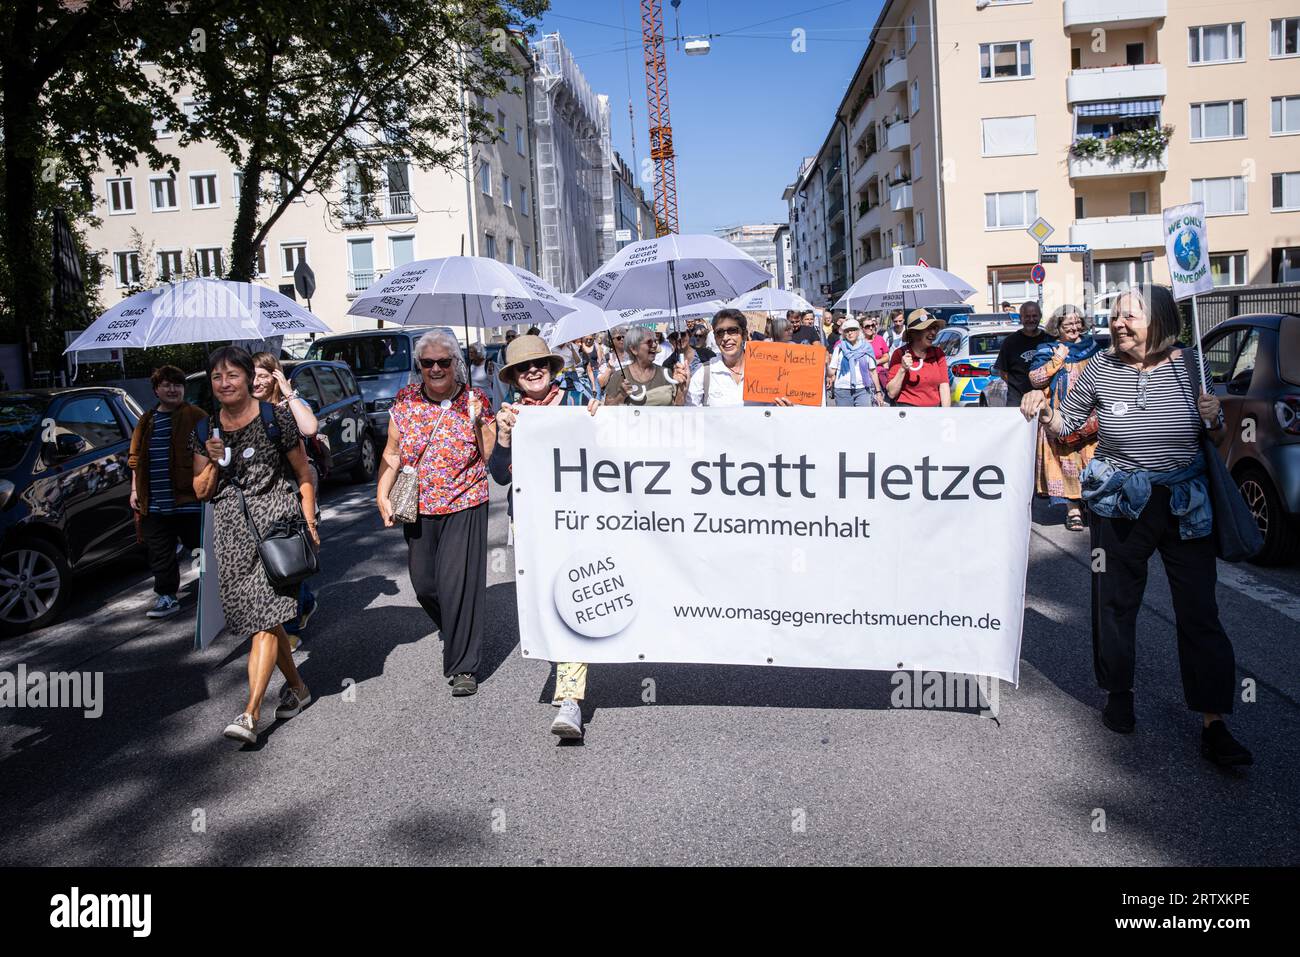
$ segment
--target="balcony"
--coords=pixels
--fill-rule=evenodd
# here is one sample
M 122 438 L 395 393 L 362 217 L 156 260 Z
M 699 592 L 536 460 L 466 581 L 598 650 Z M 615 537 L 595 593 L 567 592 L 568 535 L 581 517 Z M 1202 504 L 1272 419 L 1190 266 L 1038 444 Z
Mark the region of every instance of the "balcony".
M 893 260 L 895 265 L 910 266 L 915 266 L 917 263 L 917 251 L 915 245 L 909 244 L 895 245 L 893 248 Z
M 1069 177 L 1073 180 L 1095 178 L 1109 176 L 1142 175 L 1167 172 L 1168 166 L 1168 149 L 1166 148 L 1158 156 L 1144 157 L 1125 156 L 1114 158 L 1103 157 L 1087 158 L 1071 155 L 1068 160 Z
M 1162 247 L 1164 240 L 1161 214 L 1101 217 L 1078 219 L 1070 225 L 1070 244 L 1085 244 L 1092 250 L 1141 249 Z
M 891 186 L 889 194 L 890 207 L 894 211 L 901 211 L 913 208 L 913 192 L 911 183 L 899 183 Z
M 910 134 L 910 123 L 905 120 L 900 120 L 889 126 L 886 132 L 886 148 L 890 151 L 906 151 L 911 147 Z
M 845 201 L 842 193 L 836 199 L 832 200 L 827 210 L 827 223 L 829 224 L 842 217 L 845 207 Z
M 1069 103 L 1162 97 L 1166 96 L 1167 86 L 1166 68 L 1159 63 L 1072 70 L 1067 76 L 1067 99 Z
M 869 157 L 854 165 L 850 178 L 851 189 L 856 193 L 872 177 L 869 172 L 870 162 Z
M 1064 24 L 1067 31 L 1080 31 L 1100 27 L 1108 29 L 1117 29 L 1144 26 L 1164 18 L 1167 12 L 1167 0 L 1064 0 L 1063 8 Z
M 897 91 L 906 87 L 908 80 L 906 58 L 900 57 L 886 63 L 884 67 L 884 89 L 888 91 Z
M 870 129 L 875 117 L 874 100 L 868 100 L 857 112 L 853 117 L 850 126 L 850 142 L 856 144 L 866 130 Z
M 363 292 L 382 276 L 382 271 L 373 270 L 355 271 L 349 270 L 347 276 L 347 296 L 350 300 Z
M 416 219 L 410 191 L 373 194 L 354 194 L 345 196 L 343 219 L 350 223 L 407 221 Z
M 843 236 L 841 236 L 830 244 L 828 251 L 829 260 L 833 261 L 837 258 L 843 258 L 846 251 L 846 242 Z

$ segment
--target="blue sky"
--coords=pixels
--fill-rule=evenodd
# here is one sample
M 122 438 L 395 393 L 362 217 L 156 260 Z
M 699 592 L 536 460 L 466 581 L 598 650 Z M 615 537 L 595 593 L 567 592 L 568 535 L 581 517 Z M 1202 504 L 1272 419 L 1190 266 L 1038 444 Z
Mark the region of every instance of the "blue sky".
M 677 11 L 663 0 L 666 36 L 682 35 L 731 34 L 712 38 L 709 55 L 689 56 L 668 43 L 668 83 L 676 159 L 679 217 L 681 232 L 710 232 L 714 227 L 745 222 L 784 222 L 788 214 L 780 193 L 796 173 L 800 159 L 819 149 L 881 7 L 881 0 L 683 0 Z M 610 95 L 613 145 L 632 166 L 632 130 L 628 120 L 629 79 L 635 119 L 636 157 L 643 161 L 649 153 L 639 0 L 551 0 L 551 10 L 541 18 L 539 33 L 560 32 L 595 92 Z M 806 30 L 806 52 L 793 52 L 792 30 Z M 653 185 L 642 183 L 649 197 Z

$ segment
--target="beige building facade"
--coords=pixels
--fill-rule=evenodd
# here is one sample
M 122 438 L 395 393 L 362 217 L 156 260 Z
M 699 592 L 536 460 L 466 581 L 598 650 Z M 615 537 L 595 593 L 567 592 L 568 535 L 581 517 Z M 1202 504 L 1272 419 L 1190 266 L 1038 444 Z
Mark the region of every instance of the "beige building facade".
M 822 269 L 839 295 L 844 285 L 878 267 L 921 261 L 953 271 L 978 289 L 970 301 L 978 310 L 1037 296 L 1028 272 L 1038 260 L 1038 244 L 1024 230 L 1040 216 L 1055 228 L 1047 244 L 1086 244 L 1092 256 L 1092 285 L 1085 291 L 1085 256 L 1065 254 L 1046 266 L 1045 306 L 1082 301 L 1086 293 L 1145 278 L 1166 282 L 1160 209 L 1196 200 L 1206 202 L 1212 271 L 1221 286 L 1300 280 L 1300 9 L 1293 0 L 1203 4 L 1161 0 L 894 0 L 887 2 L 817 160 L 792 191 L 812 196 L 818 177 L 832 184 L 817 213 L 838 212 L 837 194 L 847 196 L 843 218 L 821 215 L 830 267 Z M 816 237 L 800 240 L 814 220 L 807 214 L 790 228 L 799 256 L 814 264 Z
M 314 272 L 317 286 L 310 309 L 338 332 L 374 327 L 375 322 L 345 315 L 356 295 L 389 271 L 411 261 L 461 254 L 487 256 L 537 272 L 537 224 L 533 131 L 530 108 L 532 64 L 525 50 L 516 57 L 521 73 L 507 84 L 512 90 L 480 104 L 497 121 L 498 139 L 466 148 L 461 166 L 452 170 L 423 170 L 406 161 L 375 161 L 376 193 L 362 195 L 355 172 L 347 171 L 333 183 L 311 185 L 303 196 L 291 203 L 271 229 L 259 255 L 257 282 L 297 299 L 292 280 L 297 263 L 305 260 Z M 99 301 L 106 307 L 118 302 L 136 284 L 150 285 L 193 275 L 223 277 L 229 267 L 229 248 L 241 185 L 241 174 L 215 145 L 201 142 L 181 147 L 159 144 L 181 161 L 175 176 L 140 165 L 101 171 L 95 186 L 100 227 L 86 231 L 90 248 L 98 250 L 107 267 Z M 162 128 L 156 134 L 165 141 L 172 135 Z M 447 324 L 459 330 L 460 323 L 450 316 Z

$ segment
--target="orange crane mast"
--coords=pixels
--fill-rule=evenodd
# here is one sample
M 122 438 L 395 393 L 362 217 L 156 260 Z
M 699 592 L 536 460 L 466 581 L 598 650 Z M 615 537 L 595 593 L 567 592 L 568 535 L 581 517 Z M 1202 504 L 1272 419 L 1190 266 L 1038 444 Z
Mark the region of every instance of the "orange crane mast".
M 649 123 L 650 154 L 655 164 L 654 203 L 657 237 L 678 232 L 678 216 L 675 177 L 675 157 L 669 107 L 662 7 L 661 0 L 641 0 L 642 33 Z

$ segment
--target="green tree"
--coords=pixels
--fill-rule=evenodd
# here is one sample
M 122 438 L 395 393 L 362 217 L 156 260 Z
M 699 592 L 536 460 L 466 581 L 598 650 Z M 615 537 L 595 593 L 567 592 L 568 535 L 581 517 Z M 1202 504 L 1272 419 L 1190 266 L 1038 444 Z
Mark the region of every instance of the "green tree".
M 480 108 L 482 98 L 500 95 L 520 71 L 519 34 L 547 7 L 546 0 L 376 0 L 358 5 L 332 0 L 295 0 L 241 5 L 206 19 L 207 47 L 193 56 L 195 109 L 190 135 L 215 142 L 241 171 L 241 190 L 231 242 L 229 279 L 253 281 L 257 250 L 288 205 L 306 192 L 318 193 L 343 220 L 366 212 L 366 197 L 376 192 L 377 171 L 389 160 L 406 160 L 423 169 L 459 167 L 464 143 L 499 136 L 494 119 Z M 333 185 L 346 174 L 351 185 L 346 198 Z

